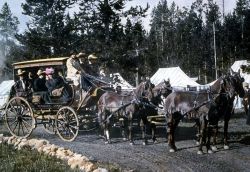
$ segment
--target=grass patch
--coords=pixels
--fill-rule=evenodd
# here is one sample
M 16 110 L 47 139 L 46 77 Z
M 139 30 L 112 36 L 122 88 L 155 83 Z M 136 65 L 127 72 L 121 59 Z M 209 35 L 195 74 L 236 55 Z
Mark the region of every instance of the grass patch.
M 60 172 L 69 171 L 67 172 L 80 171 L 78 170 L 73 170 L 68 166 L 66 162 L 56 158 L 47 155 L 41 154 L 39 152 L 31 150 L 24 149 L 20 150 L 16 150 L 11 146 L 3 144 L 0 144 L 0 171 L 2 172 L 17 171 L 21 171 L 44 172 L 51 171 L 56 172 Z

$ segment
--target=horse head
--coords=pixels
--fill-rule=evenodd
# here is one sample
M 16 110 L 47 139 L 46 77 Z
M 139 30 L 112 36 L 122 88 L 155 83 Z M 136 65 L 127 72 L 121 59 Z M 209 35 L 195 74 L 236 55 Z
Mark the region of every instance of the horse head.
M 146 82 L 142 82 L 136 87 L 135 92 L 134 92 L 137 98 L 141 99 L 145 99 L 145 98 L 149 100 L 147 101 L 151 101 L 151 100 L 153 96 L 153 92 L 154 84 L 150 82 L 152 81 L 148 80 Z
M 163 81 L 156 85 L 153 89 L 153 94 L 152 103 L 156 104 L 154 105 L 160 105 L 158 104 L 162 103 L 163 99 L 161 98 L 165 98 L 172 92 L 172 88 L 169 80 L 165 81 L 167 80 L 163 80 Z
M 233 73 L 229 75 L 226 75 L 223 79 L 222 83 L 221 84 L 221 88 L 224 92 L 228 93 L 230 98 L 234 98 L 238 93 L 240 97 L 243 98 L 245 94 L 245 91 L 243 87 L 244 78 L 241 78 L 240 74 L 238 73 Z

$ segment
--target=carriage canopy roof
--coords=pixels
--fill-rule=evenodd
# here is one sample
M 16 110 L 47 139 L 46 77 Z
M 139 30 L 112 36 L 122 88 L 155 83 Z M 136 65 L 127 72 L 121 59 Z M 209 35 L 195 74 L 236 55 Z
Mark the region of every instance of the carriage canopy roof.
M 49 66 L 62 65 L 66 64 L 66 62 L 68 58 L 69 57 L 60 57 L 56 58 L 51 58 L 35 60 L 26 61 L 14 63 L 12 64 L 14 68 L 15 69 L 31 67 L 36 67 Z
M 186 75 L 180 68 L 181 67 L 172 67 L 168 68 L 159 68 L 157 72 L 150 78 L 151 82 L 156 85 L 163 81 L 164 80 L 168 80 L 169 78 L 171 86 L 178 87 L 187 87 L 187 85 L 192 86 L 197 86 L 201 85 L 199 84 Z

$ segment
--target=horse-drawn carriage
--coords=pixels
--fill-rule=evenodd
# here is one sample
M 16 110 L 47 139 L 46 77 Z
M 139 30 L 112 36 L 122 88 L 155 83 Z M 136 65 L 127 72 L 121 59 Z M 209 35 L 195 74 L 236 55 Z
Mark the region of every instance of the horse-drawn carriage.
M 67 84 L 70 89 L 70 101 L 62 102 L 60 96 L 56 96 L 50 95 L 51 103 L 46 103 L 42 102 L 39 92 L 32 91 L 26 94 L 28 96 L 18 96 L 11 91 L 9 99 L 5 106 L 5 118 L 7 126 L 10 132 L 13 136 L 20 137 L 28 137 L 36 127 L 39 123 L 43 126 L 47 132 L 52 133 L 57 133 L 62 140 L 69 141 L 73 141 L 76 137 L 80 129 L 84 130 L 91 129 L 87 127 L 94 127 L 94 123 L 96 122 L 96 115 L 92 115 L 97 112 L 93 110 L 86 109 L 83 98 L 82 93 L 82 89 L 76 88 L 71 81 L 64 80 L 65 84 Z M 40 69 L 44 69 L 48 67 L 52 67 L 56 71 L 61 73 L 62 77 L 65 76 L 67 68 L 66 65 L 67 57 L 56 58 L 44 59 L 20 62 L 13 64 L 13 77 L 16 82 L 17 78 L 17 73 L 18 69 L 34 74 Z M 96 89 L 94 93 L 98 94 Z M 89 122 L 92 125 L 88 125 Z M 37 77 L 36 75 L 33 79 Z

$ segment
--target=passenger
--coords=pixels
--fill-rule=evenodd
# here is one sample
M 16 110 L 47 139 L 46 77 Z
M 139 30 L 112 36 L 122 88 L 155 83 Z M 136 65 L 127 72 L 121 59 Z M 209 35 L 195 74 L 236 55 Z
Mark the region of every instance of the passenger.
M 30 73 L 29 71 L 28 75 L 28 79 L 31 85 L 31 90 L 34 91 L 34 79 L 35 79 L 31 71 Z
M 37 73 L 38 77 L 38 78 L 35 79 L 34 84 L 34 91 L 37 92 L 44 91 L 48 91 L 48 90 L 45 84 L 46 82 L 45 76 L 45 72 L 40 69 L 39 69 Z
M 80 82 L 80 74 L 82 70 L 83 70 L 81 66 L 80 61 L 79 59 L 83 57 L 84 57 L 85 53 L 81 53 L 77 54 L 76 53 L 75 51 L 72 51 L 69 58 L 66 63 L 67 69 L 67 74 L 66 79 L 68 79 L 72 80 L 74 85 L 77 87 L 79 86 Z
M 92 54 L 91 53 L 88 57 L 88 61 L 87 70 L 85 71 L 89 72 L 87 73 L 93 76 L 99 76 L 100 72 L 99 73 L 98 58 L 96 55 Z
M 32 92 L 31 88 L 32 86 L 27 77 L 25 74 L 27 73 L 21 69 L 18 69 L 17 74 L 17 75 L 19 78 L 15 83 L 13 87 L 15 91 L 16 95 L 17 96 L 21 97 L 25 97 L 29 96 Z
M 88 61 L 87 63 L 82 65 L 81 69 L 81 86 L 82 90 L 81 101 L 79 104 L 79 106 L 85 106 L 85 105 L 91 97 L 92 92 L 93 92 L 96 87 L 95 83 L 93 81 L 95 80 L 92 78 L 97 77 L 99 77 L 99 73 L 100 74 L 98 70 L 99 70 L 97 65 L 97 61 L 98 57 L 93 54 L 92 54 L 88 56 Z M 85 103 L 85 104 L 82 103 L 86 102 Z
M 97 62 L 98 57 L 93 54 L 92 54 L 88 56 L 88 64 L 84 65 L 84 71 L 86 71 L 88 75 L 87 75 L 83 73 L 82 72 L 81 79 L 82 85 L 82 89 L 87 92 L 94 87 L 93 78 L 90 77 L 99 77 L 100 74 Z M 88 76 L 89 75 L 91 76 Z
M 40 95 L 41 97 L 41 102 L 40 102 L 41 104 L 45 103 L 46 104 L 51 102 L 50 96 L 49 95 L 48 90 L 45 84 L 46 82 L 45 76 L 45 72 L 40 69 L 39 69 L 37 73 L 38 77 L 38 78 L 35 79 L 34 84 L 34 90 L 36 95 Z
M 63 103 L 67 103 L 71 100 L 72 96 L 72 92 L 70 91 L 70 87 L 65 83 L 61 77 L 55 75 L 54 73 L 54 69 L 52 68 L 46 68 L 45 72 L 47 76 L 46 79 L 46 84 L 45 82 L 47 89 L 48 87 L 48 91 L 51 96 L 55 96 L 60 97 L 60 101 Z

